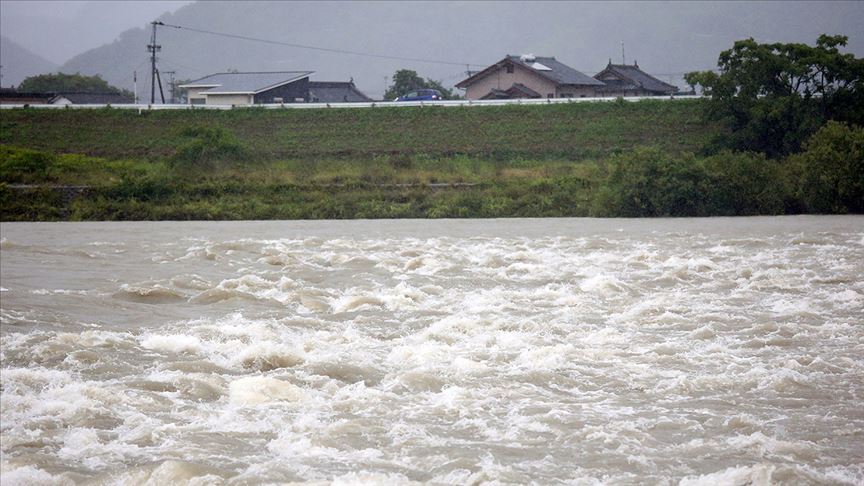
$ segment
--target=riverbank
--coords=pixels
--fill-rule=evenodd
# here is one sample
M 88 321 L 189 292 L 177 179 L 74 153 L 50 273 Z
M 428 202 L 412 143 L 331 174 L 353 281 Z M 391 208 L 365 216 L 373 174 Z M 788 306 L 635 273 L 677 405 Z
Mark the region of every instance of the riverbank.
M 704 119 L 700 100 L 647 102 L 577 103 L 564 105 L 440 108 L 197 111 L 63 110 L 5 110 L 0 122 L 0 218 L 5 221 L 95 220 L 187 220 L 629 216 L 690 216 L 798 213 L 807 209 L 799 194 L 802 180 L 796 165 L 747 154 L 698 155 L 722 129 Z

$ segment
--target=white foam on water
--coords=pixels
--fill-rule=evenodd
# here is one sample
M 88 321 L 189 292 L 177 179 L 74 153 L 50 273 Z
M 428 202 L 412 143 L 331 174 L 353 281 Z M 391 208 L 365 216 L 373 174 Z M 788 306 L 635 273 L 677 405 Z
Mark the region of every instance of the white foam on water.
M 123 258 L 159 263 L 83 294 L 9 292 L 0 307 L 4 325 L 1 342 L 3 469 L 48 483 L 74 477 L 54 471 L 84 472 L 99 481 L 129 484 L 306 481 L 328 483 L 554 483 L 765 484 L 779 482 L 861 484 L 859 437 L 864 425 L 856 414 L 864 390 L 861 348 L 864 246 L 847 233 L 756 235 L 746 232 L 719 236 L 680 230 L 567 236 L 334 238 L 287 231 L 284 239 L 179 238 L 139 248 L 127 242 Z M 40 307 L 56 302 L 103 316 L 95 330 L 65 316 L 67 308 L 51 307 L 50 327 Z M 35 251 L 24 245 L 9 255 Z
M 179 353 L 196 353 L 202 351 L 202 344 L 199 338 L 194 336 L 180 335 L 151 335 L 141 339 L 141 345 L 146 349 L 164 352 Z
M 748 466 L 731 467 L 724 470 L 695 477 L 688 477 L 681 480 L 678 486 L 735 486 L 739 485 L 768 486 L 772 484 L 772 475 L 777 467 L 770 465 L 760 465 Z
M 285 381 L 264 376 L 252 376 L 232 381 L 229 386 L 230 399 L 232 403 L 243 406 L 285 401 L 290 402 L 301 402 L 307 400 L 307 393 L 301 388 Z

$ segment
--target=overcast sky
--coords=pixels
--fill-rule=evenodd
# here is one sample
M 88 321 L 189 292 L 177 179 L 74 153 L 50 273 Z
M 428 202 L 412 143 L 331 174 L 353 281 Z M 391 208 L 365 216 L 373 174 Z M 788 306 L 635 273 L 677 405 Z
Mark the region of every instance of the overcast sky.
M 173 11 L 193 1 L 187 0 L 138 1 L 86 1 L 0 0 L 0 33 L 55 64 L 62 64 L 70 58 L 85 51 L 113 41 L 119 34 L 128 29 L 143 26 L 165 12 Z
M 70 1 L 0 0 L 0 34 L 67 71 L 99 76 L 120 87 L 131 89 L 134 72 L 146 70 L 148 23 L 171 11 L 172 20 L 187 27 L 328 48 L 324 51 L 287 47 L 164 29 L 160 33 L 160 67 L 175 71 L 178 79 L 190 79 L 229 69 L 252 71 L 315 70 L 315 80 L 353 80 L 369 94 L 380 96 L 396 69 L 412 69 L 449 87 L 465 77 L 466 61 L 476 70 L 509 54 L 532 53 L 551 56 L 590 75 L 602 69 L 609 60 L 621 61 L 621 42 L 626 42 L 628 63 L 637 60 L 642 68 L 670 83 L 683 86 L 682 72 L 715 68 L 718 54 L 736 40 L 752 37 L 761 42 L 802 42 L 812 45 L 820 33 L 849 35 L 847 50 L 861 57 L 864 52 L 864 1 L 781 1 L 759 2 L 684 1 L 578 2 L 569 1 L 375 2 L 360 0 L 345 2 L 260 2 L 210 1 L 197 4 L 189 0 L 141 1 Z M 441 59 L 459 62 L 455 65 L 408 62 L 406 58 Z M 331 52 L 341 50 L 397 56 L 398 60 Z M 13 83 L 13 62 L 1 62 L 6 84 Z

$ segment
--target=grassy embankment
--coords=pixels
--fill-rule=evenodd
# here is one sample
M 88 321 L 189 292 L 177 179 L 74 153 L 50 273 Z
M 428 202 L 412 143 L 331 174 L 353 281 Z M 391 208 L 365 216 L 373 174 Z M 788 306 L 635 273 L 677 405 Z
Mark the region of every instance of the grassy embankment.
M 3 220 L 232 219 L 561 216 L 626 215 L 605 183 L 635 155 L 639 160 L 663 157 L 689 161 L 721 128 L 703 119 L 698 101 L 645 101 L 534 106 L 271 110 L 253 109 L 214 111 L 51 110 L 20 109 L 0 111 L 0 216 Z M 52 185 L 89 186 L 78 193 L 43 187 Z M 439 183 L 463 184 L 440 188 Z M 21 189 L 20 184 L 42 186 Z

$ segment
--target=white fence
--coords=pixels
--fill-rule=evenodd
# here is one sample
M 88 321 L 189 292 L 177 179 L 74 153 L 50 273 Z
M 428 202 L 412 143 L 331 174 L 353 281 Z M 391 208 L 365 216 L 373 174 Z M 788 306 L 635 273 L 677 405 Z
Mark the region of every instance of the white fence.
M 243 109 L 310 109 L 343 108 L 372 108 L 440 106 L 449 107 L 472 106 L 531 105 L 563 104 L 593 102 L 608 102 L 617 101 L 617 97 L 599 97 L 595 98 L 558 98 L 536 99 L 472 100 L 409 101 L 401 102 L 384 101 L 361 103 L 297 103 L 245 105 L 199 105 L 177 104 L 105 104 L 71 105 L 25 104 L 0 104 L 0 109 L 32 108 L 39 109 L 101 109 L 106 108 L 146 110 L 220 110 Z M 703 98 L 698 95 L 688 95 L 684 96 L 640 97 L 626 97 L 622 99 L 628 102 L 636 102 L 647 99 L 668 101 Z

